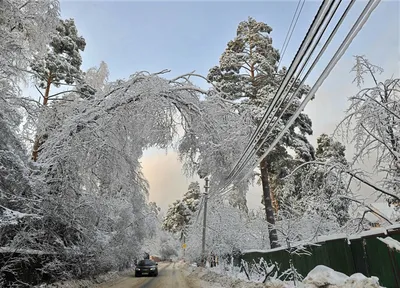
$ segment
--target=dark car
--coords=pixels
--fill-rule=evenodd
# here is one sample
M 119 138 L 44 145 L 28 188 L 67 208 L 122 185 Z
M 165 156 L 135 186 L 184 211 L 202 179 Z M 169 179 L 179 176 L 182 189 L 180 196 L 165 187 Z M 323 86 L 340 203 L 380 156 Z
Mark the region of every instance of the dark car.
M 152 276 L 156 277 L 158 274 L 158 264 L 151 260 L 147 259 L 143 260 L 140 260 L 135 269 L 135 277 L 138 277 L 146 275 Z

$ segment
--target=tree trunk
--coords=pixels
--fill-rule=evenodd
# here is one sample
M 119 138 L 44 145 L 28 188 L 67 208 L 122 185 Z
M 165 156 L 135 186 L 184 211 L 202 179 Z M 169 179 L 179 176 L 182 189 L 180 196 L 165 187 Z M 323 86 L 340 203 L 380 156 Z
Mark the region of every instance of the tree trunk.
M 255 78 L 256 74 L 255 67 L 256 63 L 252 63 L 248 65 L 250 66 L 249 67 L 250 79 L 252 87 L 252 92 L 250 96 L 250 99 L 255 100 L 257 95 L 256 91 L 256 87 Z M 250 40 L 249 42 L 249 55 L 251 60 L 253 52 L 252 49 L 252 44 Z
M 41 145 L 40 141 L 41 139 L 41 137 L 37 134 L 36 133 L 35 139 L 34 146 L 33 144 L 32 159 L 35 163 L 36 162 L 38 157 L 39 149 Z M 43 100 L 43 106 L 47 106 L 49 97 L 51 82 L 52 84 L 52 76 L 50 72 L 48 79 L 47 80 L 47 84 Z
M 270 244 L 271 248 L 275 248 L 280 246 L 278 243 L 278 238 L 276 229 L 273 227 L 275 224 L 275 220 L 274 213 L 271 196 L 270 189 L 268 173 L 268 168 L 266 159 L 264 158 L 260 164 L 261 175 L 263 194 L 263 198 L 265 207 L 266 219 L 269 224 L 269 234 Z
M 37 160 L 38 156 L 39 144 L 39 140 L 40 142 L 38 135 L 35 136 L 35 141 L 33 147 L 32 155 L 32 159 L 35 163 Z

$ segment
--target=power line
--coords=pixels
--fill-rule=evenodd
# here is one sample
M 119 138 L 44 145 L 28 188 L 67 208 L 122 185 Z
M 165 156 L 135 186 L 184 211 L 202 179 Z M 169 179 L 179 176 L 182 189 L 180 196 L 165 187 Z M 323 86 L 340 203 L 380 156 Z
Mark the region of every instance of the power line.
M 241 162 L 247 154 L 252 146 L 254 147 L 260 139 L 265 131 L 265 129 L 260 133 L 259 133 L 262 128 L 269 117 L 274 108 L 277 107 L 277 103 L 281 103 L 282 101 L 278 102 L 280 98 L 276 97 L 276 96 L 280 96 L 284 91 L 281 87 L 285 81 L 285 89 L 290 79 L 293 79 L 292 75 L 293 75 L 295 71 L 289 71 L 293 68 L 292 64 L 296 63 L 296 70 L 300 64 L 296 62 L 297 58 L 304 59 L 304 57 L 308 52 L 316 36 L 320 31 L 322 25 L 325 21 L 329 13 L 332 9 L 334 2 L 332 1 L 324 1 L 321 5 L 300 47 L 297 52 L 288 72 L 285 76 L 285 79 L 283 80 L 272 102 L 268 107 L 264 115 L 262 120 L 253 134 L 251 138 L 239 160 L 234 167 L 228 177 L 228 181 L 230 181 L 229 179 L 233 179 L 238 173 L 247 163 L 252 156 L 246 158 L 245 161 Z M 308 56 L 305 63 L 303 65 L 301 70 L 303 70 L 316 46 L 320 38 L 314 45 L 311 52 Z M 311 40 L 307 39 L 311 36 Z M 328 3 L 330 5 L 327 7 Z M 330 17 L 329 21 L 332 19 Z M 328 22 L 326 25 L 330 24 Z
M 299 115 L 306 105 L 311 99 L 314 94 L 318 89 L 340 59 L 358 33 L 364 25 L 373 11 L 377 7 L 381 0 L 370 0 L 366 6 L 357 20 L 353 25 L 351 29 L 332 58 L 318 79 L 301 104 L 296 111 L 289 120 L 285 126 L 265 152 L 259 157 L 257 161 L 257 165 L 267 156 L 284 135 Z
M 278 63 L 278 71 L 280 66 L 280 65 L 285 54 L 288 44 L 289 44 L 296 25 L 303 8 L 304 4 L 305 4 L 305 0 L 303 0 L 300 10 L 296 18 L 296 15 L 298 10 L 301 2 L 301 0 L 299 0 L 291 22 L 287 33 L 283 44 L 281 49 L 282 53 L 280 59 Z M 293 24 L 293 28 L 292 27 Z
M 294 73 L 299 65 L 299 62 L 302 58 L 306 51 L 304 51 L 308 45 L 310 41 L 309 39 L 313 37 L 317 31 L 314 31 L 319 24 L 320 18 L 326 15 L 325 9 L 326 9 L 329 2 L 334 3 L 328 0 L 324 0 L 324 2 L 320 6 L 316 15 L 305 36 L 290 66 L 288 71 L 285 76 L 272 100 L 272 102 L 265 113 L 261 121 L 254 132 L 253 132 L 247 145 L 239 160 L 236 163 L 234 167 L 231 171 L 227 178 L 230 178 L 237 168 L 251 147 L 256 142 L 259 140 L 258 134 L 261 128 L 264 124 L 276 103 L 278 99 L 286 87 L 288 83 L 289 79 L 291 79 Z
M 295 91 L 290 98 L 286 106 L 274 123 L 272 128 L 269 129 L 267 134 L 257 146 L 246 158 L 242 165 L 236 171 L 232 176 L 233 179 L 240 171 L 244 169 L 248 161 L 260 150 L 262 146 L 267 140 L 269 135 L 277 125 L 279 120 L 283 115 L 292 103 L 307 78 L 325 51 L 327 47 L 330 43 L 333 37 L 342 23 L 344 19 L 355 2 L 355 0 L 352 0 L 349 4 L 344 12 L 322 48 L 305 75 Z M 340 0 L 335 7 L 323 29 L 314 45 L 305 62 L 302 66 L 300 70 L 299 75 L 296 79 L 294 79 L 291 86 L 288 90 L 286 95 L 280 102 L 273 115 L 269 117 L 269 121 L 261 134 L 263 135 L 268 128 L 270 124 L 273 120 L 278 112 L 279 108 L 285 101 L 288 98 L 290 91 L 302 73 L 306 65 L 309 61 L 313 53 L 321 39 L 342 1 Z
M 292 96 L 286 106 L 281 113 L 277 119 L 273 124 L 268 133 L 259 145 L 257 150 L 260 150 L 262 145 L 264 144 L 267 138 L 271 132 L 276 126 L 278 122 L 278 121 L 283 115 L 292 103 L 294 100 L 302 85 L 304 85 L 305 81 L 308 77 L 312 70 L 320 59 L 328 46 L 337 32 L 339 28 L 343 22 L 348 13 L 354 4 L 356 0 L 351 0 L 346 9 L 342 15 L 340 19 L 332 31 L 321 50 L 320 51 L 307 72 L 296 91 L 292 94 Z M 272 120 L 268 123 L 268 126 L 264 129 L 267 130 L 269 126 L 269 125 L 272 121 Z M 275 113 L 271 119 L 272 119 L 276 116 L 276 113 Z M 331 18 L 332 20 L 333 15 L 332 13 Z M 327 27 L 325 27 L 324 31 L 325 31 Z M 322 35 L 321 33 L 320 37 L 320 39 Z M 336 10 L 338 7 L 337 5 Z

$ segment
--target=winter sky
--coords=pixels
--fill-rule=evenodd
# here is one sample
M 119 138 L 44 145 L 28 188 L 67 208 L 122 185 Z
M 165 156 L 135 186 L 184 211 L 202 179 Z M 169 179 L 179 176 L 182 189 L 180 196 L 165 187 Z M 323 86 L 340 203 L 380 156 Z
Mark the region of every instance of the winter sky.
M 170 78 L 194 70 L 200 74 L 206 75 L 209 68 L 216 65 L 229 40 L 235 36 L 237 25 L 249 16 L 269 24 L 273 28 L 272 37 L 276 48 L 281 49 L 283 43 L 298 1 L 175 1 L 67 1 L 61 1 L 62 18 L 74 18 L 80 34 L 85 37 L 87 45 L 83 55 L 83 69 L 98 65 L 103 60 L 109 65 L 111 80 L 125 78 L 139 70 L 154 72 L 171 68 Z M 317 136 L 324 132 L 330 134 L 343 116 L 343 112 L 347 106 L 347 97 L 357 92 L 357 88 L 352 82 L 351 68 L 353 64 L 352 55 L 366 55 L 372 63 L 382 66 L 385 70 L 383 77 L 388 78 L 399 73 L 399 1 L 382 1 L 346 53 L 318 92 L 315 99 L 305 109 L 313 121 L 314 136 L 310 139 L 314 143 Z M 155 201 L 164 209 L 172 202 L 183 194 L 191 180 L 184 177 L 175 151 L 146 150 L 142 162 L 145 175 L 150 183 L 150 200 Z M 292 37 L 283 59 L 283 64 L 288 67 L 321 2 L 317 1 L 306 1 Z M 326 65 L 332 55 L 332 51 L 338 46 L 364 6 L 365 1 L 358 1 L 337 35 L 336 39 L 309 79 L 310 85 Z M 260 187 L 253 187 L 248 194 L 249 207 L 253 208 L 259 206 L 261 194 Z M 205 88 L 207 84 L 202 80 L 195 83 Z M 351 158 L 351 148 L 347 153 Z M 363 190 L 361 194 L 369 194 Z

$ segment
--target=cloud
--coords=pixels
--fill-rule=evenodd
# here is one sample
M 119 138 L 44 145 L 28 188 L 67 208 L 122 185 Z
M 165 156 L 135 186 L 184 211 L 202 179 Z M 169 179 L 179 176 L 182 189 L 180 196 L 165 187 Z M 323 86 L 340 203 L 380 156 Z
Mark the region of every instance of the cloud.
M 159 207 L 164 211 L 168 210 L 168 205 L 178 199 L 181 199 L 183 195 L 192 181 L 199 181 L 202 190 L 204 185 L 203 181 L 198 176 L 192 177 L 187 177 L 183 175 L 182 168 L 182 164 L 179 160 L 176 152 L 172 150 L 168 151 L 152 148 L 145 151 L 141 161 L 144 175 L 148 181 L 150 186 L 149 201 L 156 202 Z M 247 194 L 248 206 L 251 209 L 256 208 L 261 206 L 261 197 L 262 191 L 260 186 L 256 185 L 250 188 Z
M 182 172 L 182 165 L 179 160 L 176 152 L 169 150 L 167 154 L 165 150 L 151 149 L 150 153 L 145 153 L 141 160 L 144 174 L 150 185 L 149 201 L 157 202 L 155 203 L 165 211 L 167 211 L 168 205 L 178 199 L 181 199 L 184 193 L 186 192 L 191 181 L 198 181 L 197 177 L 189 178 L 185 177 Z

